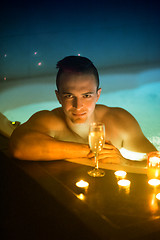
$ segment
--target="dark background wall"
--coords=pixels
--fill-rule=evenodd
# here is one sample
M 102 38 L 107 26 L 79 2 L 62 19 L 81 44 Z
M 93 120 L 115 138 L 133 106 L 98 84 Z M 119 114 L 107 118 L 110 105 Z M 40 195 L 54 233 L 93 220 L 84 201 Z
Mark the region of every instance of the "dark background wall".
M 5 1 L 5 3 L 1 3 L 0 12 L 0 82 L 11 81 L 28 78 L 43 76 L 49 76 L 56 73 L 56 62 L 67 55 L 75 55 L 79 54 L 90 58 L 97 67 L 99 71 L 108 73 L 131 72 L 139 71 L 146 69 L 158 68 L 160 65 L 160 12 L 159 1 L 151 0 L 140 1 L 135 0 L 89 1 L 69 1 L 54 0 L 50 1 L 21 1 L 20 3 L 15 1 Z

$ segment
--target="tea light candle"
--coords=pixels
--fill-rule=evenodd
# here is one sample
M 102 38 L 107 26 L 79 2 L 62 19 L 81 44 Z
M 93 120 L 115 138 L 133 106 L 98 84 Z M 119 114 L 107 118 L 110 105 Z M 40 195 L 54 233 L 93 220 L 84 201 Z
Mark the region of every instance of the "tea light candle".
M 114 173 L 117 178 L 125 178 L 127 173 L 125 171 L 119 170 Z
M 151 179 L 160 178 L 160 152 L 156 151 L 158 152 L 152 152 L 148 154 L 148 178 Z
M 119 180 L 118 183 L 119 186 L 126 187 L 130 186 L 130 181 L 125 179 L 121 180 Z
M 160 168 L 160 158 L 155 156 L 154 157 L 150 157 L 149 160 L 149 167 L 158 167 L 159 166 Z
M 89 183 L 85 181 L 81 180 L 77 182 L 76 181 L 76 186 L 80 188 L 84 188 L 87 189 L 89 185 Z
M 125 179 L 122 179 L 118 181 L 119 189 L 121 190 L 125 190 L 126 193 L 129 193 L 130 191 L 130 186 L 131 182 L 129 180 Z
M 156 151 L 154 152 L 152 152 L 148 154 L 148 166 L 151 167 L 160 167 L 160 152 Z
M 158 179 L 150 179 L 148 182 L 149 185 L 153 186 L 157 187 L 156 186 L 160 185 L 160 180 Z

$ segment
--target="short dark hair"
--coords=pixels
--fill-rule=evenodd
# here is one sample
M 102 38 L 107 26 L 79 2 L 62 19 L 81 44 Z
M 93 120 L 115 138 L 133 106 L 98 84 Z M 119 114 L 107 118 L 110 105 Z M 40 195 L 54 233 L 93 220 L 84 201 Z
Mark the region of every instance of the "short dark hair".
M 56 81 L 57 90 L 59 90 L 60 76 L 62 73 L 67 72 L 79 73 L 86 74 L 92 74 L 96 77 L 95 78 L 97 85 L 97 90 L 99 87 L 99 75 L 97 70 L 93 63 L 87 58 L 86 57 L 78 56 L 68 56 L 59 61 L 58 62 L 56 66 L 59 69 L 57 74 Z

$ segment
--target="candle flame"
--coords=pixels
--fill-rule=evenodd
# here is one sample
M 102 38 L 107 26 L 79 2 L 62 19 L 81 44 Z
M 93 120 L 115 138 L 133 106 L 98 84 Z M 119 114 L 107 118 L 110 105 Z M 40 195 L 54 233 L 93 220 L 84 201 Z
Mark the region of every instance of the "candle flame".
M 130 186 L 130 182 L 131 183 L 129 180 L 123 179 L 124 180 L 119 180 L 118 183 L 119 186 L 126 187 Z
M 125 171 L 119 170 L 114 173 L 117 177 L 125 178 L 125 177 L 127 173 Z
M 160 180 L 158 179 L 150 179 L 148 182 L 148 184 L 152 186 L 156 186 L 160 185 Z
M 87 188 L 89 185 L 89 183 L 85 181 L 81 180 L 75 184 L 77 185 L 75 186 L 82 188 Z

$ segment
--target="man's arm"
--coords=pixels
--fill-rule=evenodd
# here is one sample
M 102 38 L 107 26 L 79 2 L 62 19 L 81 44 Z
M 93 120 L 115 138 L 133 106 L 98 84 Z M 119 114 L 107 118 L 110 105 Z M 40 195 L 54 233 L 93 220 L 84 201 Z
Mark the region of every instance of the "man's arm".
M 144 135 L 138 123 L 134 117 L 129 113 L 126 111 L 122 109 L 118 109 L 118 110 L 115 116 L 116 116 L 116 121 L 117 136 L 121 136 L 121 148 L 117 149 L 112 143 L 108 142 L 106 142 L 102 151 L 100 152 L 99 157 L 100 162 L 105 163 L 109 163 L 120 164 L 125 163 L 131 165 L 141 166 L 145 166 L 147 162 L 147 153 L 154 151 L 157 151 L 153 144 L 149 142 L 149 141 Z M 87 157 L 92 157 L 94 156 L 90 153 Z
M 100 163 L 111 164 L 116 164 L 120 165 L 122 164 L 139 167 L 145 167 L 147 164 L 147 153 L 151 151 L 156 151 L 156 149 L 151 143 L 150 147 L 150 151 L 143 152 L 137 151 L 130 151 L 124 148 L 119 149 L 117 148 L 109 142 L 106 142 L 103 149 L 102 150 L 99 154 L 99 161 Z M 94 159 L 94 157 L 93 153 L 89 153 L 88 156 L 88 158 Z
M 43 113 L 40 113 L 35 115 L 27 122 L 23 124 L 16 128 L 11 136 L 10 141 L 10 146 L 11 152 L 14 157 L 18 159 L 24 160 L 45 161 L 49 161 L 53 160 L 69 158 L 86 157 L 89 152 L 89 148 L 88 145 L 69 142 L 60 141 L 48 135 L 47 132 L 46 125 L 44 125 L 45 120 L 43 117 L 43 121 L 40 120 Z
M 123 148 L 133 152 L 146 153 L 153 152 L 151 151 L 156 151 L 156 149 L 152 143 L 145 137 L 137 121 L 132 115 L 127 112 L 125 112 L 125 126 L 123 130 L 122 129 L 123 146 L 122 146 Z

